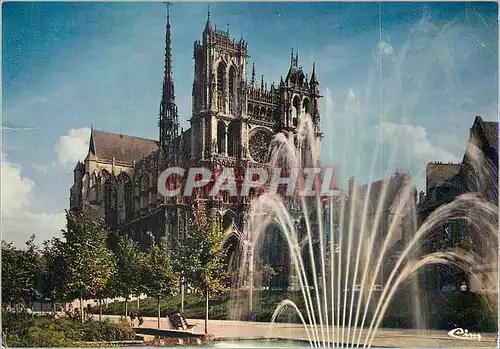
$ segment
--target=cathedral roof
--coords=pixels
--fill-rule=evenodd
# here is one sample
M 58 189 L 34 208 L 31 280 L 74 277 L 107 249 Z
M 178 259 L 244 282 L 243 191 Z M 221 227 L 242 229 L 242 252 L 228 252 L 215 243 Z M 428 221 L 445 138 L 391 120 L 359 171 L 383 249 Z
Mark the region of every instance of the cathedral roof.
M 479 116 L 475 117 L 478 119 L 479 123 L 480 124 L 485 137 L 488 144 L 492 149 L 494 149 L 498 139 L 498 122 L 493 122 L 483 121 L 483 119 Z
M 99 159 L 114 160 L 124 162 L 131 164 L 135 161 L 138 161 L 153 152 L 158 150 L 158 142 L 154 140 L 107 132 L 96 130 L 92 130 L 89 148 L 89 152 L 91 153 Z

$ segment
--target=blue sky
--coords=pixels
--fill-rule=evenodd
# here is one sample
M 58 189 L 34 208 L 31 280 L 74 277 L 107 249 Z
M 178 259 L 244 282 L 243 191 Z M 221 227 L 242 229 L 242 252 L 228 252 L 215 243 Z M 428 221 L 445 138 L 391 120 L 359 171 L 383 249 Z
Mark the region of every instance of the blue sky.
M 492 3 L 293 3 L 211 3 L 211 21 L 224 31 L 229 26 L 231 37 L 247 39 L 250 56 L 248 70 L 255 61 L 257 75 L 269 83 L 276 82 L 288 71 L 291 48 L 298 50 L 300 64 L 309 75 L 315 60 L 322 94 L 321 105 L 322 129 L 325 135 L 323 143 L 323 162 L 339 167 L 339 183 L 343 186 L 348 176 L 355 176 L 360 184 L 392 174 L 397 169 L 412 173 L 420 190 L 425 186 L 425 164 L 429 161 L 461 161 L 475 114 L 492 121 L 498 119 L 498 50 L 497 5 Z M 157 119 L 163 72 L 165 5 L 158 3 L 3 3 L 2 24 L 3 37 L 2 74 L 3 79 L 2 218 L 4 238 L 21 244 L 34 232 L 40 241 L 58 235 L 64 224 L 64 209 L 68 206 L 73 167 L 77 160 L 85 158 L 90 126 L 104 130 L 157 139 Z M 187 128 L 191 110 L 191 89 L 193 78 L 193 42 L 200 39 L 206 19 L 207 3 L 174 3 L 172 10 L 173 65 L 179 111 L 183 126 Z M 369 173 L 373 156 L 378 159 L 375 173 Z M 375 154 L 376 144 L 382 138 L 382 156 Z

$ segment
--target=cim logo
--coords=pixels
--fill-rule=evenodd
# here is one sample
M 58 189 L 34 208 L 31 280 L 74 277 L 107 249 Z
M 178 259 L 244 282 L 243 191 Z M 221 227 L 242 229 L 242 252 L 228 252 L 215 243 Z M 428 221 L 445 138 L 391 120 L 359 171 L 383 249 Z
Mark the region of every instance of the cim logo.
M 466 328 L 465 330 L 461 328 L 457 328 L 448 332 L 448 335 L 451 337 L 466 340 L 475 340 L 480 341 L 482 338 L 481 334 L 477 333 L 470 333 Z

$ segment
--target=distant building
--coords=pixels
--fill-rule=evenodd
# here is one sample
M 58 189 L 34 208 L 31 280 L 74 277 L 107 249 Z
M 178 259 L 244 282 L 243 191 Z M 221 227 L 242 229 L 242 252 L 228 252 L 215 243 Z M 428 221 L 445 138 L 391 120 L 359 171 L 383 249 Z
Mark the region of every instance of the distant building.
M 475 120 L 470 130 L 470 135 L 465 154 L 459 171 L 453 179 L 458 185 L 460 189 L 460 193 L 478 193 L 486 200 L 498 206 L 498 122 L 490 122 L 484 121 L 480 116 L 476 116 Z
M 452 163 L 431 162 L 426 165 L 426 189 L 428 190 L 435 185 L 443 183 L 449 181 L 453 176 L 457 174 L 460 168 L 460 164 Z
M 427 166 L 427 171 L 437 171 L 433 174 L 427 173 L 427 178 L 437 182 L 428 187 L 425 196 L 421 193 L 418 207 L 419 225 L 423 224 L 434 211 L 442 205 L 450 203 L 459 195 L 469 193 L 477 193 L 484 199 L 498 207 L 498 122 L 487 122 L 477 115 L 470 130 L 470 135 L 462 162 L 459 166 L 457 171 L 451 178 L 441 181 L 436 179 L 440 176 L 436 174 L 441 170 L 441 179 L 445 178 L 452 170 L 454 164 L 446 164 L 447 166 L 434 166 L 434 162 Z M 486 241 L 475 234 L 472 224 L 464 220 L 452 220 L 444 222 L 426 239 L 423 250 L 427 253 L 459 247 L 471 249 L 482 255 L 481 251 L 485 251 L 492 247 L 489 244 L 498 242 Z M 435 266 L 424 278 L 424 282 L 428 287 L 440 289 L 451 284 L 456 285 L 465 277 L 465 271 L 454 270 L 450 267 Z M 484 259 L 474 270 L 481 270 L 484 276 L 485 265 L 491 265 L 490 261 Z
M 416 204 L 417 192 L 412 183 L 412 176 L 398 171 L 389 178 L 356 187 L 354 178 L 349 179 L 349 199 L 348 208 L 353 207 L 355 211 L 353 215 L 354 223 L 354 233 L 356 244 L 360 239 L 361 229 L 364 221 L 365 231 L 363 237 L 362 244 L 365 248 L 369 248 L 369 240 L 371 236 L 373 227 L 378 223 L 376 231 L 371 260 L 375 263 L 381 252 L 382 247 L 388 238 L 387 248 L 383 262 L 383 267 L 380 274 L 380 285 L 384 283 L 394 264 L 408 241 L 416 230 L 417 224 Z M 366 213 L 363 215 L 365 199 L 367 199 Z M 395 227 L 390 237 L 389 230 L 391 226 Z M 350 228 L 344 226 L 344 233 Z M 346 218 L 349 218 L 350 213 L 346 213 Z M 405 192 L 407 193 L 405 201 Z

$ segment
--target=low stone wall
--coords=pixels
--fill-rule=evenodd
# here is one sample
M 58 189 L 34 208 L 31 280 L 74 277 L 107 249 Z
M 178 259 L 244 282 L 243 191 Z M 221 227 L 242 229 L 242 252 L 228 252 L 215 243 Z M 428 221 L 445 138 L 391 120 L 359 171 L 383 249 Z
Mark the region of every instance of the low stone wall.
M 156 346 L 161 345 L 203 345 L 212 343 L 214 339 L 213 335 L 196 334 L 191 332 L 174 330 L 166 330 L 150 328 L 134 328 L 137 336 L 142 337 L 144 341 L 144 344 Z
M 143 342 L 147 345 L 157 346 L 160 345 L 202 345 L 209 344 L 213 342 L 213 337 L 209 336 L 201 336 L 203 337 L 191 338 L 155 338 L 150 340 L 146 340 Z

